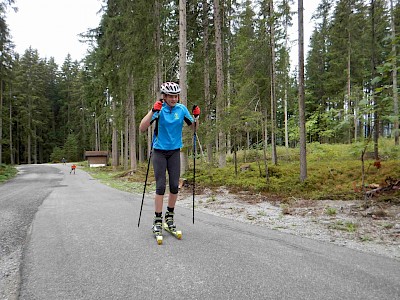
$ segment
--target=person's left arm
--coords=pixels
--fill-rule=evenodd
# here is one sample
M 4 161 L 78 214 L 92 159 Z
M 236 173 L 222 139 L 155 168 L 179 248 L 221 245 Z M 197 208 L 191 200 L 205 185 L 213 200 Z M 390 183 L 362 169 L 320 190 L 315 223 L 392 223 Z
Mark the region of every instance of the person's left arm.
M 200 110 L 199 106 L 195 105 L 194 105 L 192 109 L 192 111 L 193 117 L 189 115 L 189 119 L 191 123 L 188 123 L 188 124 L 193 130 L 197 130 L 199 125 L 199 122 Z M 194 119 L 192 118 L 194 117 Z

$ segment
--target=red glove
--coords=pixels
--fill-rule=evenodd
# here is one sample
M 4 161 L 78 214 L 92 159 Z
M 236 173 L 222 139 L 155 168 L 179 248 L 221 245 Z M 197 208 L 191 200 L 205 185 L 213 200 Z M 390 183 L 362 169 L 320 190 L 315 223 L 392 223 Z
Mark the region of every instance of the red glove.
M 199 106 L 195 105 L 194 105 L 192 109 L 192 113 L 195 117 L 195 118 L 199 117 L 201 111 L 200 110 Z
M 161 110 L 162 108 L 162 103 L 163 105 L 162 101 L 159 100 L 155 102 L 152 109 L 153 112 L 157 112 Z

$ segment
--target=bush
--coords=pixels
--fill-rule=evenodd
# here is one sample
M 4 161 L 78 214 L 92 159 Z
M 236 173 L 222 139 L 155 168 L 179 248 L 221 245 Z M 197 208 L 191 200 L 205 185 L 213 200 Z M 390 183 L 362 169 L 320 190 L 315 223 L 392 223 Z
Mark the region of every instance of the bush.
M 65 153 L 64 153 L 63 149 L 59 148 L 60 147 L 55 147 L 53 150 L 53 152 L 50 157 L 52 163 L 58 163 L 62 161 L 62 157 L 63 158 L 65 157 Z
M 9 165 L 4 164 L 0 164 L 0 182 L 3 182 L 13 177 L 17 174 L 17 169 Z
M 64 145 L 64 151 L 65 157 L 67 160 L 68 161 L 78 161 L 78 143 L 75 135 L 73 134 L 69 134 L 66 141 Z
M 243 152 L 238 153 L 238 172 L 236 176 L 233 163 L 228 162 L 226 167 L 222 168 L 213 167 L 207 164 L 196 164 L 196 185 L 210 187 L 225 186 L 233 190 L 245 190 L 253 192 L 269 193 L 282 198 L 298 197 L 317 200 L 335 199 L 348 200 L 361 199 L 362 195 L 360 191 L 362 181 L 361 158 L 361 153 L 365 148 L 365 142 L 350 144 L 325 144 L 313 143 L 307 145 L 307 180 L 301 184 L 299 175 L 300 171 L 299 161 L 294 158 L 298 155 L 299 149 L 287 149 L 283 147 L 277 147 L 278 153 L 278 165 L 272 165 L 269 155 L 267 160 L 269 180 L 265 179 L 265 169 L 263 160 L 250 162 L 249 158 L 257 159 L 257 156 L 248 155 L 245 163 L 243 159 Z M 400 165 L 394 157 L 399 156 L 399 151 L 394 145 L 393 140 L 381 139 L 379 154 L 387 157 L 381 161 L 380 168 L 375 167 L 374 160 L 365 161 L 365 184 L 377 184 L 384 185 L 387 178 L 397 178 L 400 173 Z M 190 181 L 193 177 L 191 169 L 185 176 Z M 286 159 L 280 159 L 284 154 Z

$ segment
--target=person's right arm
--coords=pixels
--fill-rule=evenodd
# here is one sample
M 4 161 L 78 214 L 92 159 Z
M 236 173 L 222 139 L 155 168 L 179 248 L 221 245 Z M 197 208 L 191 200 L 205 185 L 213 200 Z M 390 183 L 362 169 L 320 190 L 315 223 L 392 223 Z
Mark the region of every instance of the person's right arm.
M 153 107 L 146 115 L 142 120 L 140 124 L 139 129 L 141 132 L 145 132 L 147 129 L 151 124 L 152 119 L 153 115 L 155 112 L 159 112 L 162 108 L 162 102 L 159 100 L 154 103 Z
M 145 132 L 149 126 L 150 126 L 152 117 L 154 113 L 151 109 L 141 121 L 139 128 L 139 129 L 141 132 Z

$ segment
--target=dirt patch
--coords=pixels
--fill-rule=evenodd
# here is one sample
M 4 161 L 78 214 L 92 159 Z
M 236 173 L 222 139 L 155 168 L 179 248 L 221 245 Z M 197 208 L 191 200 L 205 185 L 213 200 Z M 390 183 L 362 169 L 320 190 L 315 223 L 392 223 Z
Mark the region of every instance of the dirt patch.
M 215 190 L 205 189 L 196 193 L 195 202 L 196 210 L 244 222 L 266 227 L 284 232 L 340 245 L 366 252 L 371 252 L 400 260 L 400 205 L 382 202 L 371 202 L 366 208 L 364 200 L 345 201 L 319 200 L 318 201 L 298 199 L 293 198 L 285 201 L 281 201 L 277 199 L 269 199 L 262 195 L 252 194 L 248 192 L 231 193 L 224 186 Z M 192 191 L 188 188 L 183 188 L 178 199 L 177 206 L 192 207 Z

